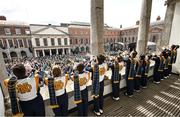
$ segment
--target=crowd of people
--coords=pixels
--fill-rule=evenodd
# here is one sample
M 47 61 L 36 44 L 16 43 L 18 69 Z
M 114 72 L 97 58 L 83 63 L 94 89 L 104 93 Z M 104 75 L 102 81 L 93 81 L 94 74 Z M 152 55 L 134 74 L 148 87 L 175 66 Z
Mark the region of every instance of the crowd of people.
M 104 99 L 103 95 L 104 91 L 104 81 L 108 76 L 106 75 L 106 71 L 111 70 L 112 72 L 111 76 L 112 92 L 112 99 L 116 101 L 120 100 L 119 96 L 121 73 L 122 68 L 125 66 L 126 91 L 124 94 L 129 97 L 133 96 L 134 92 L 139 92 L 141 88 L 147 88 L 147 80 L 151 62 L 151 60 L 155 61 L 153 76 L 154 83 L 159 84 L 161 80 L 168 78 L 171 74 L 172 66 L 176 61 L 178 45 L 172 45 L 170 49 L 166 48 L 161 52 L 154 54 L 138 55 L 138 53 L 134 50 L 130 52 L 124 52 L 120 54 L 115 56 L 111 56 L 102 54 L 96 56 L 68 55 L 46 57 L 28 58 L 20 60 L 14 60 L 6 64 L 7 72 L 10 78 L 5 80 L 4 83 L 7 87 L 9 92 L 9 96 L 11 101 L 11 105 L 13 116 L 18 114 L 26 116 L 45 116 L 45 107 L 43 99 L 40 93 L 40 87 L 45 84 L 48 88 L 50 99 L 50 106 L 54 112 L 55 116 L 68 116 L 68 95 L 66 91 L 66 86 L 68 81 L 71 80 L 74 82 L 74 101 L 77 106 L 78 116 L 88 116 L 88 93 L 87 84 L 89 80 L 93 80 L 92 81 L 91 89 L 94 107 L 93 112 L 98 116 L 103 114 L 103 107 Z

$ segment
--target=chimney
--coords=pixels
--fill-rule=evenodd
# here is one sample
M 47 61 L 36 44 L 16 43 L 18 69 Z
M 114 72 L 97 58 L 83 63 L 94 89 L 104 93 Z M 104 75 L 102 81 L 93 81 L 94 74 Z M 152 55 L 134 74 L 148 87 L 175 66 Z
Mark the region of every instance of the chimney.
M 122 28 L 122 25 L 120 25 L 120 28 Z
M 139 21 L 140 20 L 136 21 L 136 25 L 139 25 Z
M 160 21 L 161 19 L 161 17 L 159 15 L 156 19 L 156 21 Z
M 0 20 L 2 20 L 6 21 L 6 17 L 4 16 L 0 16 Z

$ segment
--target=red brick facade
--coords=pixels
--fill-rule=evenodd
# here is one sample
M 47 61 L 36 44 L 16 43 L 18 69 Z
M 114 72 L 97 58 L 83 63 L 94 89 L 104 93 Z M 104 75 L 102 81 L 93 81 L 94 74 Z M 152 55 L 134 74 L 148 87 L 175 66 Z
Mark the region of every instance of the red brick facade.
M 77 49 L 81 52 L 89 52 L 90 44 L 90 26 L 69 26 L 68 29 L 70 37 L 70 42 L 72 49 L 74 49 L 79 48 Z M 120 40 L 120 29 L 117 29 L 105 27 L 104 34 L 104 38 L 103 36 L 104 42 L 104 44 L 109 43 L 118 42 L 116 41 Z

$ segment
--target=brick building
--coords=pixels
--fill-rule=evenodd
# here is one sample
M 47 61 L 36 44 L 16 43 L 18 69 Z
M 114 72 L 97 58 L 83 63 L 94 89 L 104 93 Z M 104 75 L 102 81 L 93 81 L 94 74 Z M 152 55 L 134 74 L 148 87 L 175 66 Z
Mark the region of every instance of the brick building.
M 129 47 L 127 46 L 131 43 L 136 43 L 138 38 L 138 33 L 139 21 L 137 21 L 135 26 L 130 27 L 126 28 L 121 28 L 120 42 L 124 43 L 127 49 Z M 149 38 L 148 41 L 151 42 L 157 43 L 160 38 L 161 40 L 162 36 L 162 31 L 164 27 L 164 21 L 160 20 L 160 18 L 158 15 L 156 22 L 152 22 L 150 25 L 149 33 L 148 38 Z
M 68 30 L 70 38 L 71 50 L 74 51 L 80 52 L 83 53 L 88 53 L 90 50 L 90 25 L 89 23 L 79 22 L 73 22 L 70 24 L 68 24 Z M 120 41 L 120 29 L 116 29 L 108 26 L 106 24 L 104 27 L 104 45 L 108 43 L 112 43 Z
M 7 21 L 5 16 L 0 16 L 0 47 L 2 50 L 3 56 L 5 60 L 8 59 L 17 58 L 30 57 L 32 56 L 32 52 L 31 50 L 32 46 L 31 39 L 31 34 L 29 26 L 29 24 L 23 22 L 11 21 Z
M 138 37 L 138 33 L 139 21 L 137 21 L 135 26 L 133 26 L 125 28 L 113 28 L 106 25 L 104 27 L 104 38 L 103 36 L 104 42 L 105 50 L 108 49 L 108 45 L 119 42 L 125 46 L 122 48 L 127 49 L 128 49 L 130 44 L 135 44 L 137 41 Z M 68 29 L 69 34 L 71 49 L 71 51 L 77 51 L 83 53 L 89 52 L 90 50 L 90 25 L 89 23 L 79 22 L 73 22 L 65 25 L 69 28 Z M 161 19 L 158 15 L 156 22 L 152 22 L 149 31 L 149 42 L 152 42 L 157 43 L 158 40 L 162 38 L 162 32 L 164 25 L 164 21 L 160 20 Z

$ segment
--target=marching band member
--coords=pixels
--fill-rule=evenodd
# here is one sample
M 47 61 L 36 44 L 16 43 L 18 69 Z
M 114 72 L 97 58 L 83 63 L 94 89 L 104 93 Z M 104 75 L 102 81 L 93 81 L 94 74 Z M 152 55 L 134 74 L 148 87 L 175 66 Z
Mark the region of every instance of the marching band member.
M 159 56 L 156 55 L 151 59 L 155 61 L 154 71 L 153 76 L 154 83 L 159 84 L 161 79 L 162 81 L 164 78 L 163 69 L 164 71 L 164 59 L 162 51 L 159 55 Z
M 174 61 L 174 50 L 176 46 L 174 45 L 172 45 L 170 51 L 169 52 L 170 60 L 168 65 L 169 77 L 171 75 L 172 71 L 172 65 Z
M 163 53 L 164 53 L 164 77 L 165 79 L 169 77 L 168 65 L 170 61 L 169 53 L 168 52 L 166 48 Z
M 49 75 L 48 78 L 45 78 L 45 84 L 48 86 L 50 98 L 50 106 L 52 109 L 56 117 L 57 116 L 67 116 L 68 114 L 68 96 L 66 92 L 66 87 L 68 79 L 68 75 L 66 73 L 65 76 L 61 76 L 61 70 L 59 66 L 60 65 L 54 65 L 52 68 L 52 76 Z
M 179 45 L 176 45 L 174 49 L 174 56 L 173 63 L 177 62 L 176 61 L 177 55 L 177 50 L 179 47 Z
M 26 72 L 25 66 L 22 64 L 18 64 L 13 67 L 13 74 L 16 76 L 9 79 L 11 80 L 8 80 L 8 79 L 4 81 L 5 86 L 7 86 L 8 87 L 11 100 L 12 108 L 12 113 L 15 114 L 19 114 L 16 112 L 21 112 L 19 111 L 21 107 L 21 109 L 25 117 L 26 116 L 45 116 L 45 108 L 44 104 L 43 99 L 39 91 L 39 80 L 38 75 L 32 75 L 26 76 L 27 73 Z M 18 106 L 18 102 L 16 98 L 16 96 L 19 100 L 19 103 L 20 107 Z
M 120 71 L 122 70 L 123 66 L 122 61 L 122 57 L 120 56 L 121 57 L 116 57 L 113 63 L 112 63 L 108 66 L 111 68 L 112 72 L 111 80 L 112 86 L 112 93 L 113 97 L 112 98 L 117 101 L 118 99 L 119 101 L 119 97 L 120 85 L 121 75 Z
M 140 90 L 140 86 L 142 79 L 142 77 L 145 73 L 145 68 L 146 64 L 145 59 L 145 55 L 140 55 L 139 60 L 137 60 L 136 67 L 136 75 L 134 79 L 134 86 L 135 84 L 134 88 L 136 92 L 139 92 Z
M 135 73 L 136 69 L 135 71 L 136 59 L 135 58 L 137 54 L 137 52 L 136 51 L 132 51 L 130 54 L 130 57 L 129 58 L 125 57 L 124 56 L 124 61 L 126 64 L 125 77 L 126 81 L 127 91 L 125 93 L 126 96 L 131 97 L 133 96 L 134 82 Z
M 94 100 L 94 113 L 99 116 L 99 115 L 103 114 L 103 105 L 104 101 L 103 97 L 104 89 L 104 79 L 106 70 L 105 57 L 102 55 L 98 55 L 96 59 L 93 62 L 94 65 L 91 67 L 87 67 L 89 68 L 85 69 L 91 72 L 92 72 L 92 96 Z
M 87 84 L 90 79 L 90 77 L 89 73 L 84 71 L 84 65 L 81 63 L 77 65 L 75 72 L 72 79 L 74 82 L 74 100 L 77 105 L 78 111 L 78 116 L 87 116 L 88 114 L 88 93 Z
M 146 55 L 145 62 L 145 73 L 142 74 L 141 80 L 141 84 L 142 88 L 146 88 L 147 86 L 147 80 L 150 67 L 150 61 L 152 57 L 153 56 L 149 55 L 147 57 Z

